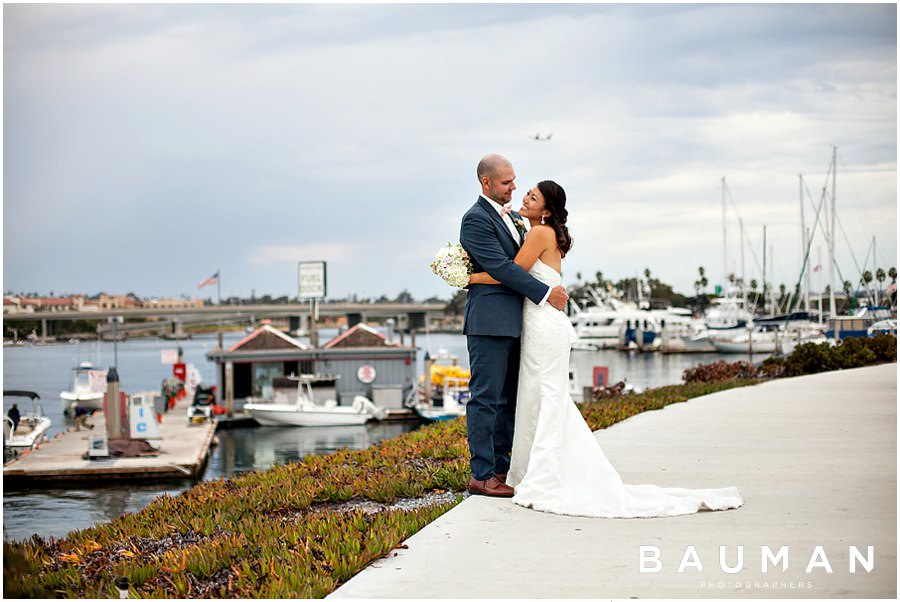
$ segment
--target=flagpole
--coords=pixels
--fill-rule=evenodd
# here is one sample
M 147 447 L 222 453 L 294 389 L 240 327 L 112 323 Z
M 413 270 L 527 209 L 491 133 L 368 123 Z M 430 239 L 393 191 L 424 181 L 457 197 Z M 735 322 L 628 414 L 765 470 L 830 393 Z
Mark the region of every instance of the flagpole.
M 216 276 L 217 294 L 217 304 L 221 309 L 221 277 L 220 268 L 217 268 Z M 218 322 L 218 330 L 217 334 L 218 344 L 218 349 L 221 350 L 223 349 L 223 339 L 222 324 L 221 319 Z

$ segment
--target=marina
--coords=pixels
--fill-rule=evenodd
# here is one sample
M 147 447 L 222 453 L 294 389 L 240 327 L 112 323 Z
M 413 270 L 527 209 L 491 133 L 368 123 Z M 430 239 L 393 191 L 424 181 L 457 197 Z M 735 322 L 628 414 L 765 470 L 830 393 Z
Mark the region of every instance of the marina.
M 93 480 L 65 484 L 49 482 L 4 488 L 4 539 L 23 539 L 35 535 L 60 537 L 75 529 L 82 529 L 142 508 L 157 496 L 187 490 L 196 480 L 186 477 L 146 482 L 140 479 L 108 482 Z M 267 468 L 275 464 L 295 461 L 309 454 L 327 454 L 342 448 L 360 449 L 419 427 L 420 421 L 371 421 L 359 426 L 316 427 L 257 426 L 237 411 L 234 419 L 223 419 L 216 434 L 219 444 L 210 448 L 207 462 L 196 478 L 209 480 Z M 58 401 L 61 392 L 72 388 L 72 367 L 89 360 L 97 369 L 105 369 L 114 363 L 113 343 L 106 340 L 72 344 L 12 346 L 3 350 L 5 388 L 31 389 L 40 395 L 52 423 L 46 435 L 51 439 L 73 427 Z M 607 366 L 611 383 L 624 379 L 639 389 L 680 382 L 684 369 L 725 357 L 718 354 L 658 354 L 605 350 L 601 351 L 573 351 L 571 365 L 579 387 L 591 385 L 594 366 Z M 162 380 L 171 373 L 171 367 L 160 362 L 161 351 L 173 349 L 174 343 L 154 338 L 135 338 L 118 343 L 118 371 L 124 392 L 159 390 Z M 423 374 L 426 354 L 456 356 L 460 369 L 469 369 L 464 335 L 420 331 L 416 337 L 415 374 Z M 215 333 L 180 342 L 185 361 L 196 368 L 204 385 L 217 383 L 216 363 L 208 360 L 208 355 L 219 347 Z M 167 421 L 188 425 L 183 408 L 164 414 L 162 428 L 168 429 Z M 83 455 L 87 448 L 86 431 L 65 435 Z M 245 331 L 224 332 L 224 348 L 230 348 L 247 336 Z M 320 340 L 326 341 L 338 335 L 337 328 L 319 329 Z M 4 413 L 8 412 L 14 399 L 4 400 Z M 99 414 L 89 419 L 91 423 L 103 422 Z M 59 444 L 58 440 L 45 447 L 49 451 Z M 301 343 L 308 343 L 308 337 L 296 337 Z M 375 327 L 383 335 L 387 329 Z

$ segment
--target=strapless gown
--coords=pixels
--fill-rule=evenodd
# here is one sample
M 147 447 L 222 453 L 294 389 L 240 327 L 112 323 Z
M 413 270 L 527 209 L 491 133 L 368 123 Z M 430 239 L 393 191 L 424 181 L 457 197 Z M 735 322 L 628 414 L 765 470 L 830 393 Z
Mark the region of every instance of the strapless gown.
M 633 485 L 625 484 L 607 458 L 569 394 L 568 377 L 570 348 L 575 334 L 568 317 L 548 304 L 541 307 L 526 299 L 524 303 L 524 316 L 513 450 L 507 484 L 515 488 L 514 503 L 538 510 L 565 515 L 616 518 L 661 517 L 694 513 L 701 509 L 718 510 L 740 507 L 744 502 L 736 488 L 706 489 L 664 488 L 649 484 Z M 552 287 L 561 283 L 560 273 L 538 260 L 528 273 Z

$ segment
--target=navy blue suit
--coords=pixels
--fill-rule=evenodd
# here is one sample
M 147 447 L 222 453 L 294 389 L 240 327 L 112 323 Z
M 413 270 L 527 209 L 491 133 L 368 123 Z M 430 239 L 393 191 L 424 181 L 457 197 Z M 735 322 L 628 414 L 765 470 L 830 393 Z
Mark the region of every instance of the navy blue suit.
M 531 276 L 513 261 L 519 248 L 507 226 L 488 200 L 480 197 L 463 217 L 459 242 L 472 258 L 475 272 L 486 272 L 503 284 L 470 286 L 466 301 L 463 333 L 467 335 L 471 375 L 469 388 L 471 395 L 466 407 L 468 438 L 472 476 L 478 480 L 484 480 L 499 473 L 508 473 L 514 425 L 523 298 L 527 297 L 535 303 L 540 303 L 548 293 L 549 287 Z

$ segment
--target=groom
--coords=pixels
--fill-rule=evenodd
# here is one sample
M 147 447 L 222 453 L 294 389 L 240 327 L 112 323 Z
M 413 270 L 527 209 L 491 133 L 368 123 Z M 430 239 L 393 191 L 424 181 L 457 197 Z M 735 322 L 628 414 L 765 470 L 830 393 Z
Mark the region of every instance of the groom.
M 509 469 L 514 425 L 524 296 L 540 306 L 545 302 L 562 311 L 569 297 L 562 286 L 550 287 L 531 276 L 513 261 L 524 239 L 514 224 L 508 208 L 515 186 L 515 173 L 510 162 L 500 155 L 490 154 L 478 163 L 477 174 L 483 192 L 462 219 L 460 243 L 472 258 L 475 272 L 486 271 L 502 285 L 470 285 L 466 301 L 464 323 L 471 373 L 469 388 L 471 396 L 466 405 L 466 413 L 471 473 L 468 489 L 471 493 L 500 497 L 512 497 L 515 491 L 504 483 Z

